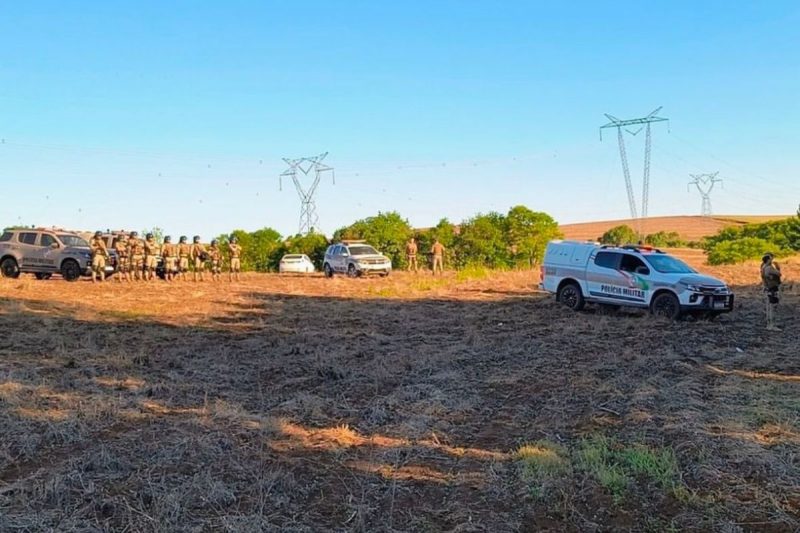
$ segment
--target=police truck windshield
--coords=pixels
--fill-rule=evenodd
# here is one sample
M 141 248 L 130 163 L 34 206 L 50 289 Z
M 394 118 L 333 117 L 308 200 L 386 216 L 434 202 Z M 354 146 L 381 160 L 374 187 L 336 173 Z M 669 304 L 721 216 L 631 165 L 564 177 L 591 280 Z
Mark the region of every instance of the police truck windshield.
M 667 255 L 642 255 L 653 267 L 656 271 L 663 273 L 675 273 L 682 274 L 695 273 L 695 270 L 690 267 L 685 263 L 678 259 Z
M 66 234 L 59 234 L 58 237 L 66 247 L 90 247 L 87 241 L 79 236 Z
M 349 249 L 350 254 L 354 256 L 367 255 L 376 255 L 379 253 L 375 249 L 370 246 L 362 245 L 356 246 L 350 246 Z

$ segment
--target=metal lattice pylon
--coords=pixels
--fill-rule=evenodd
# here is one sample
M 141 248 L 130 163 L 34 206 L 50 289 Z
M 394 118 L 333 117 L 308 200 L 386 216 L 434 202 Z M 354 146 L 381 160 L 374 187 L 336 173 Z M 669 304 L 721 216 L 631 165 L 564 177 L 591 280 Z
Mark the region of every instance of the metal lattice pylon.
M 645 117 L 627 120 L 622 120 L 608 114 L 604 115 L 609 119 L 608 123 L 600 127 L 600 137 L 602 141 L 602 129 L 617 127 L 619 148 L 630 211 L 632 219 L 637 220 L 639 225 L 638 230 L 641 235 L 641 219 L 648 217 L 649 200 L 650 165 L 651 145 L 651 124 L 655 122 L 669 121 L 669 119 L 657 116 L 657 113 L 663 108 L 659 107 Z M 624 138 L 623 128 L 632 135 L 636 135 L 645 129 L 645 146 L 641 210 L 640 218 L 633 190 Z M 644 126 L 635 131 L 626 128 L 635 125 Z
M 304 235 L 316 230 L 319 222 L 314 197 L 321 179 L 322 173 L 330 171 L 332 175 L 333 184 L 335 184 L 335 176 L 333 168 L 322 163 L 328 152 L 315 156 L 296 159 L 282 158 L 290 167 L 279 176 L 279 186 L 282 191 L 282 181 L 284 177 L 291 177 L 301 201 L 301 209 L 299 225 L 299 234 Z M 307 177 L 313 172 L 310 187 L 305 188 L 301 181 L 301 177 Z
M 695 174 L 690 174 L 691 180 L 687 186 L 687 191 L 694 184 L 700 193 L 702 198 L 701 215 L 706 217 L 712 215 L 712 210 L 711 205 L 710 194 L 716 183 L 723 182 L 722 178 L 718 177 L 719 172 L 713 172 L 715 173 Z

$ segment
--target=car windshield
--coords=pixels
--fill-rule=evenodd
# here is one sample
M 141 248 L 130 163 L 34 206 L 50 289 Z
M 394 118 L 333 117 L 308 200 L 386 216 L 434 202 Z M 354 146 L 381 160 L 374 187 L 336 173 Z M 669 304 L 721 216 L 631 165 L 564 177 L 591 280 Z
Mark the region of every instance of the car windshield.
M 663 273 L 678 273 L 682 274 L 695 273 L 695 270 L 682 261 L 669 255 L 644 255 L 643 257 L 651 264 L 656 271 Z
M 301 255 L 285 255 L 283 258 L 283 259 L 288 260 L 299 260 L 303 258 L 303 256 Z
M 359 245 L 355 246 L 350 246 L 349 249 L 350 254 L 354 256 L 367 255 L 377 255 L 378 253 L 373 247 L 365 245 Z
M 66 247 L 89 247 L 88 242 L 84 239 L 76 235 L 62 234 L 58 235 L 58 237 Z

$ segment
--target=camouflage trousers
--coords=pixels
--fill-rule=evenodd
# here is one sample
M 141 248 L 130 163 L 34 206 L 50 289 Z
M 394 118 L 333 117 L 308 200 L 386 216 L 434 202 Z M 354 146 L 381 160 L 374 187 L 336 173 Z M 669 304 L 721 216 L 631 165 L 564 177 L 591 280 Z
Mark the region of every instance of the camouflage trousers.
M 143 270 L 144 266 L 144 257 L 140 255 L 135 255 L 131 257 L 129 264 L 130 271 L 134 272 Z
M 117 271 L 121 273 L 128 273 L 130 266 L 130 261 L 128 256 L 123 256 L 119 255 L 117 262 Z
M 174 273 L 178 271 L 178 257 L 165 257 L 165 268 L 166 272 L 170 273 Z

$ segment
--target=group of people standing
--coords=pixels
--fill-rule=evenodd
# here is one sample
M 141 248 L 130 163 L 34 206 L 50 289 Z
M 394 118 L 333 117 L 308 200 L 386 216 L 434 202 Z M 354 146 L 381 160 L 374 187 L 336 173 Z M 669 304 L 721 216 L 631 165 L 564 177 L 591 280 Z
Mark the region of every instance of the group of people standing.
M 446 249 L 437 238 L 431 247 L 430 254 L 432 258 L 432 266 L 433 274 L 436 275 L 437 271 L 442 275 L 443 271 L 444 256 Z M 419 272 L 419 267 L 417 257 L 419 249 L 416 240 L 412 237 L 406 245 L 407 271 Z
M 171 235 L 164 237 L 163 244 L 159 242 L 152 233 L 147 233 L 144 240 L 138 238 L 138 232 L 134 231 L 129 234 L 120 234 L 115 237 L 112 247 L 116 253 L 117 282 L 130 281 L 150 281 L 156 278 L 159 264 L 163 265 L 164 280 L 171 282 L 178 279 L 186 281 L 188 272 L 192 271 L 194 281 L 203 281 L 208 270 L 213 281 L 221 280 L 224 253 L 217 239 L 212 240 L 209 247 L 202 243 L 199 236 L 194 236 L 193 241 L 190 245 L 186 236 L 181 236 L 177 244 L 172 243 Z M 97 231 L 90 242 L 92 258 L 92 282 L 104 281 L 107 260 L 111 257 L 102 232 Z M 238 243 L 237 238 L 233 235 L 228 243 L 229 271 L 229 281 L 240 280 L 242 247 Z

